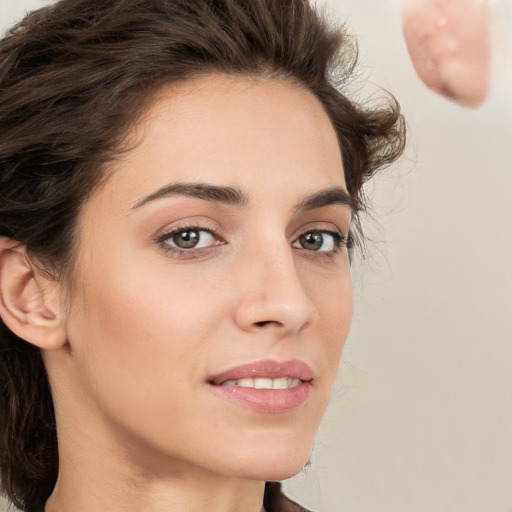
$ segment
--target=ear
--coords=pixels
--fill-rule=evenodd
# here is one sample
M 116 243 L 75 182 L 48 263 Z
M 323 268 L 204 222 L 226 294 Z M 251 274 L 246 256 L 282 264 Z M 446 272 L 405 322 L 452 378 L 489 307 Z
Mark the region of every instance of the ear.
M 7 327 L 19 337 L 42 349 L 53 350 L 61 347 L 67 343 L 67 337 L 64 326 L 59 282 L 46 279 L 39 270 L 33 269 L 27 256 L 26 248 L 7 238 L 0 238 L 0 316 Z

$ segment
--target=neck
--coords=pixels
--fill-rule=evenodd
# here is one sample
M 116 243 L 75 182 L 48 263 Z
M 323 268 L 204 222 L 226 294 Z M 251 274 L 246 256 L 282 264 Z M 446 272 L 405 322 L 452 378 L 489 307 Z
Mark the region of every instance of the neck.
M 100 510 L 121 510 L 129 512 L 162 512 L 172 510 L 187 510 L 187 512 L 209 512 L 213 510 L 220 512 L 261 512 L 265 482 L 240 479 L 210 474 L 200 469 L 188 467 L 176 461 L 170 461 L 169 465 L 172 469 L 156 472 L 132 465 L 103 453 L 103 457 L 61 457 L 59 475 L 55 488 L 46 505 L 45 512 L 66 512 L 72 510 L 83 512 L 96 512 Z
M 67 512 L 72 511 L 89 512 L 122 510 L 128 512 L 166 512 L 174 510 L 185 510 L 189 512 L 240 512 L 261 512 L 265 484 L 262 480 L 247 479 L 210 470 L 173 457 L 156 448 L 140 442 L 137 437 L 120 430 L 110 421 L 99 415 L 63 414 L 58 399 L 56 405 L 56 417 L 58 430 L 59 474 L 56 485 L 46 504 L 45 512 Z M 83 410 L 88 409 L 86 396 L 77 401 Z M 69 411 L 72 407 L 68 404 L 63 410 Z
M 120 486 L 118 481 L 112 482 L 112 489 L 104 483 L 100 488 L 89 485 L 81 485 L 77 487 L 64 485 L 65 479 L 59 481 L 45 508 L 45 512 L 64 512 L 72 510 L 79 510 L 83 512 L 96 512 L 100 510 L 120 510 L 132 512 L 162 512 L 172 510 L 187 510 L 187 512 L 209 512 L 213 510 L 221 512 L 238 512 L 242 510 L 249 512 L 260 512 L 262 505 L 263 485 L 248 487 L 231 482 L 223 482 L 221 486 L 202 486 L 200 482 L 187 482 L 181 479 L 179 484 L 175 482 L 150 482 L 144 487 L 139 481 L 137 487 Z

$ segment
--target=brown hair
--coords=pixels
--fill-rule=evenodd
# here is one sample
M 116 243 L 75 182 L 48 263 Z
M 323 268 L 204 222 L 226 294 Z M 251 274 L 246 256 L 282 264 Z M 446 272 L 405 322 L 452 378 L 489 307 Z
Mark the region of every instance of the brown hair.
M 357 52 L 353 40 L 342 30 L 332 30 L 306 0 L 64 0 L 30 14 L 8 32 L 0 42 L 0 235 L 18 241 L 58 280 L 71 276 L 75 226 L 79 209 L 103 177 L 107 163 L 115 159 L 128 128 L 135 122 L 151 92 L 161 85 L 214 71 L 233 74 L 282 76 L 306 87 L 321 101 L 338 135 L 347 185 L 356 212 L 364 207 L 361 188 L 364 182 L 380 168 L 391 163 L 401 153 L 404 143 L 404 128 L 397 104 L 392 97 L 386 105 L 376 108 L 360 106 L 346 97 L 345 87 L 355 65 Z M 29 512 L 42 509 L 54 486 L 58 472 L 57 434 L 51 394 L 40 350 L 15 336 L 0 320 L 0 459 L 2 488 L 15 505 Z M 293 510 L 291 502 L 284 498 L 277 485 L 267 485 L 266 505 L 273 510 Z

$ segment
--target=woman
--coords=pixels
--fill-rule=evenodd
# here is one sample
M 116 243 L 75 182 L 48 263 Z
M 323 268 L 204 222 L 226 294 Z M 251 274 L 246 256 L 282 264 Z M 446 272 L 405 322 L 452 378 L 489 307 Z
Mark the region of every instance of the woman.
M 305 0 L 64 0 L 28 16 L 0 42 L 0 283 L 2 411 L 1 460 L 3 490 L 18 507 L 28 511 L 168 510 L 260 512 L 304 510 L 283 496 L 277 482 L 298 472 L 308 459 L 315 434 L 332 389 L 342 346 L 349 330 L 352 300 L 348 251 L 360 209 L 362 182 L 398 156 L 403 146 L 403 129 L 397 105 L 367 110 L 350 101 L 340 90 L 354 66 L 354 48 L 346 34 L 330 29 Z

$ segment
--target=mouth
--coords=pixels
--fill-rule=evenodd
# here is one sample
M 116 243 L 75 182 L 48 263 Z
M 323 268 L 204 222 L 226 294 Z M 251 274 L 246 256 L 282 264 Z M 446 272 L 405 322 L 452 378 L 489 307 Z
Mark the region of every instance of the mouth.
M 208 379 L 208 383 L 213 391 L 219 395 L 237 404 L 260 412 L 271 413 L 281 413 L 290 411 L 299 407 L 308 399 L 313 380 L 313 371 L 306 363 L 296 360 L 282 362 L 265 360 L 232 368 Z
M 220 386 L 238 386 L 247 388 L 262 389 L 287 389 L 298 386 L 304 381 L 298 378 L 284 377 L 272 379 L 260 377 L 255 378 L 244 378 L 237 380 L 228 380 L 221 383 Z

